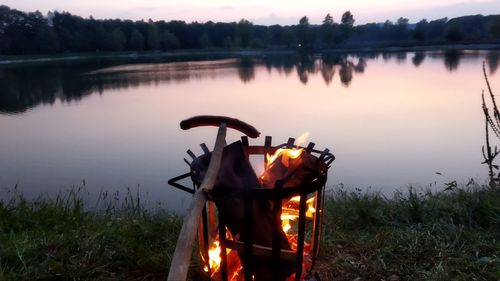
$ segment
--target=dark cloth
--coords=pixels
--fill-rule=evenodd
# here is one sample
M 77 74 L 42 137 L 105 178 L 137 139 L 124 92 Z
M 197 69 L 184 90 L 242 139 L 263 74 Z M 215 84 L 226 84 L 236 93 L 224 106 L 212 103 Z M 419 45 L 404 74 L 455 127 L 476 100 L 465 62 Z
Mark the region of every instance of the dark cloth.
M 274 223 L 272 210 L 270 202 L 252 200 L 252 220 L 248 221 L 244 215 L 244 200 L 230 195 L 243 189 L 257 189 L 262 187 L 243 148 L 242 143 L 238 141 L 229 145 L 224 148 L 221 165 L 212 194 L 215 200 L 218 211 L 224 216 L 227 226 L 233 237 L 239 237 L 239 241 L 243 242 L 247 239 L 245 230 L 251 222 L 252 236 L 255 245 L 256 244 L 268 247 L 272 247 L 273 225 Z M 260 257 L 254 256 L 252 267 L 254 276 L 256 281 L 262 281 L 273 280 L 273 275 L 275 271 L 279 271 L 280 280 L 284 280 L 294 271 L 294 263 L 289 261 L 281 261 L 279 268 L 274 268 L 270 257 Z M 208 167 L 210 159 L 210 154 L 206 154 L 195 159 L 191 165 L 193 182 L 200 184 Z M 279 236 L 281 249 L 289 250 L 291 249 L 286 236 L 279 225 Z M 246 261 L 242 261 L 244 267 L 249 266 Z M 240 257 L 243 257 L 243 253 L 240 253 Z

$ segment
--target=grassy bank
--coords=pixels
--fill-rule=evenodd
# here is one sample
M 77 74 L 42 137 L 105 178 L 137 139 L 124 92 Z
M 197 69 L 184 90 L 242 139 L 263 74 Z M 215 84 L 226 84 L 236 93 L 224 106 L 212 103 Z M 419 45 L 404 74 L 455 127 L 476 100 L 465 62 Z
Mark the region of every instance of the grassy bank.
M 324 280 L 500 280 L 500 192 L 473 187 L 434 194 L 415 191 L 389 199 L 377 194 L 367 194 L 336 189 L 326 201 L 324 234 L 320 261 L 316 268 Z M 180 227 L 180 219 L 163 210 L 148 211 L 141 207 L 139 201 L 131 196 L 120 206 L 109 204 L 99 211 L 86 211 L 76 192 L 52 200 L 48 199 L 29 201 L 19 198 L 0 204 L 0 280 L 125 280 L 164 280 Z
M 322 250 L 323 258 L 320 266 L 325 280 L 352 280 L 359 277 L 364 280 L 500 280 L 500 192 L 478 187 L 452 190 L 440 193 L 420 192 L 412 190 L 406 195 L 397 196 L 391 200 L 387 200 L 383 196 L 352 193 L 340 190 L 334 194 L 334 199 L 327 200 L 326 208 L 327 224 L 332 227 L 325 227 L 325 239 Z
M 113 199 L 104 198 L 98 211 L 86 211 L 79 192 L 72 192 L 53 200 L 45 199 L 30 201 L 17 197 L 9 202 L 0 204 L 0 280 L 164 280 L 165 268 L 170 262 L 170 256 L 173 252 L 177 238 L 177 233 L 181 226 L 179 218 L 163 210 L 148 211 L 141 207 L 140 201 L 129 194 L 122 204 L 115 204 Z

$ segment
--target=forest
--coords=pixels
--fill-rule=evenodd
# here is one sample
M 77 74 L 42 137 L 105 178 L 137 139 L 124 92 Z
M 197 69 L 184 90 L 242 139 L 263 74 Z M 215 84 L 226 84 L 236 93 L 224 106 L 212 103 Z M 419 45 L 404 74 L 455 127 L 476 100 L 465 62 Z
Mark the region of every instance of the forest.
M 291 49 L 320 50 L 353 47 L 381 47 L 434 45 L 464 43 L 500 43 L 500 15 L 473 15 L 449 19 L 445 18 L 433 20 L 423 19 L 412 25 L 407 18 L 401 17 L 394 22 L 389 20 L 382 23 L 372 23 L 355 25 L 355 16 L 347 10 L 338 22 L 328 13 L 320 25 L 311 24 L 306 16 L 299 19 L 295 25 L 275 25 L 267 26 L 254 24 L 246 19 L 228 23 L 207 21 L 203 23 L 197 22 L 188 23 L 177 20 L 166 21 L 109 19 L 84 18 L 67 12 L 50 11 L 45 16 L 40 12 L 24 12 L 1 5 L 0 10 L 0 55 L 68 53 L 73 52 L 145 51 L 197 50 L 202 49 L 261 49 L 280 50 Z

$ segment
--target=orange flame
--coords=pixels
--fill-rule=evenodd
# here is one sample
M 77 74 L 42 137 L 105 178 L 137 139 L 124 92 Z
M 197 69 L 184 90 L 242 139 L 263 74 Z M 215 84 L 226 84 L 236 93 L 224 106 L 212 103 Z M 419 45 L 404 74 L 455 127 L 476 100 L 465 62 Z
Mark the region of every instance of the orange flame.
M 297 234 L 293 234 L 292 226 L 296 221 L 299 215 L 300 196 L 295 196 L 282 203 L 282 212 L 281 216 L 282 224 L 282 228 L 288 240 L 289 244 L 293 250 L 297 250 Z M 290 161 L 300 157 L 304 150 L 303 148 L 279 148 L 271 155 L 266 153 L 266 163 L 264 171 L 260 177 L 262 180 L 265 178 L 266 172 L 269 169 L 280 160 L 282 165 L 289 169 L 290 169 Z M 219 270 L 221 261 L 221 248 L 218 238 L 216 238 L 209 250 L 209 260 L 204 270 L 208 272 L 210 266 L 211 272 L 216 272 Z M 316 212 L 315 206 L 316 202 L 316 196 L 306 199 L 307 210 L 306 208 L 306 218 L 313 219 Z M 230 280 L 232 281 L 239 280 L 239 276 L 242 269 L 240 263 L 235 271 L 229 272 Z M 303 145 L 309 134 L 308 131 L 298 138 L 298 146 Z M 306 246 L 304 250 L 304 256 L 308 255 L 311 251 Z M 229 261 L 229 254 L 232 250 L 228 249 L 228 263 Z M 290 278 L 286 280 L 293 280 L 293 274 Z M 296 165 L 294 162 L 292 165 Z
M 286 235 L 291 228 L 291 223 L 295 221 L 299 216 L 299 207 L 298 205 L 300 201 L 300 196 L 296 196 L 291 198 L 282 205 L 282 212 L 281 216 L 283 232 L 284 231 Z M 312 197 L 306 200 L 307 207 L 306 214 L 306 218 L 313 218 L 314 214 L 316 210 L 314 206 L 315 202 L 315 197 Z
M 302 153 L 304 149 L 300 148 L 299 149 L 293 148 L 292 149 L 286 148 L 280 148 L 276 150 L 274 154 L 270 155 L 268 152 L 266 155 L 266 163 L 265 168 L 263 172 L 260 177 L 260 178 L 263 182 L 267 179 L 266 175 L 271 168 L 275 164 L 278 159 L 281 159 L 281 164 L 288 168 L 289 168 L 290 162 L 290 160 L 293 160 L 299 158 Z
M 211 269 L 214 270 L 218 270 L 219 267 L 221 262 L 221 255 L 220 257 L 221 251 L 220 243 L 217 239 L 213 244 L 209 250 L 209 264 Z
M 267 164 L 266 168 L 267 168 L 273 165 L 274 161 L 276 161 L 281 155 L 281 161 L 284 166 L 288 167 L 289 165 L 289 159 L 297 159 L 302 154 L 303 150 L 302 148 L 298 149 L 279 148 L 273 155 L 267 154 L 266 155 Z
M 295 196 L 282 203 L 282 212 L 281 216 L 282 224 L 282 228 L 287 237 L 292 250 L 296 250 L 297 247 L 296 234 L 290 234 L 289 232 L 292 228 L 292 224 L 294 224 L 299 216 L 299 210 L 300 196 Z M 209 258 L 208 265 L 203 268 L 204 272 L 208 272 L 210 267 L 211 272 L 219 272 L 221 261 L 221 248 L 218 236 L 213 242 L 209 250 Z M 306 214 L 306 218 L 313 218 L 316 211 L 315 207 L 316 197 L 312 197 L 306 200 L 307 207 Z M 229 280 L 234 281 L 240 279 L 240 272 L 242 269 L 241 265 L 238 265 L 236 270 L 229 272 Z M 228 262 L 229 262 L 231 250 L 228 248 Z M 305 252 L 305 256 L 309 253 Z M 227 237 L 231 240 L 233 238 Z M 237 258 L 236 256 L 232 258 Z

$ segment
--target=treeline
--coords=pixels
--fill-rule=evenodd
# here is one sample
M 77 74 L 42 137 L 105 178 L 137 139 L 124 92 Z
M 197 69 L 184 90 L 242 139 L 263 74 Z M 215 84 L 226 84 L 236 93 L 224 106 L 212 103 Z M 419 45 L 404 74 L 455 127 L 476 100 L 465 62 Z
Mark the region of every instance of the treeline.
M 165 21 L 97 20 L 91 17 L 86 19 L 66 12 L 49 12 L 46 16 L 38 12 L 23 12 L 0 5 L 0 54 L 26 54 L 41 53 L 156 50 L 164 51 L 180 49 L 227 49 L 254 48 L 287 49 L 293 48 L 316 49 L 336 48 L 346 46 L 373 46 L 439 44 L 450 42 L 500 42 L 500 15 L 488 16 L 476 15 L 449 19 L 445 18 L 431 21 L 423 20 L 415 24 L 410 24 L 406 18 L 399 18 L 396 22 L 372 23 L 355 26 L 354 15 L 348 11 L 343 14 L 338 23 L 327 13 L 321 25 L 312 25 L 306 16 L 302 17 L 296 25 L 287 26 L 275 25 L 270 26 L 256 25 L 247 20 L 243 19 L 238 22 L 224 23 L 210 21 L 205 23 L 177 21 Z

